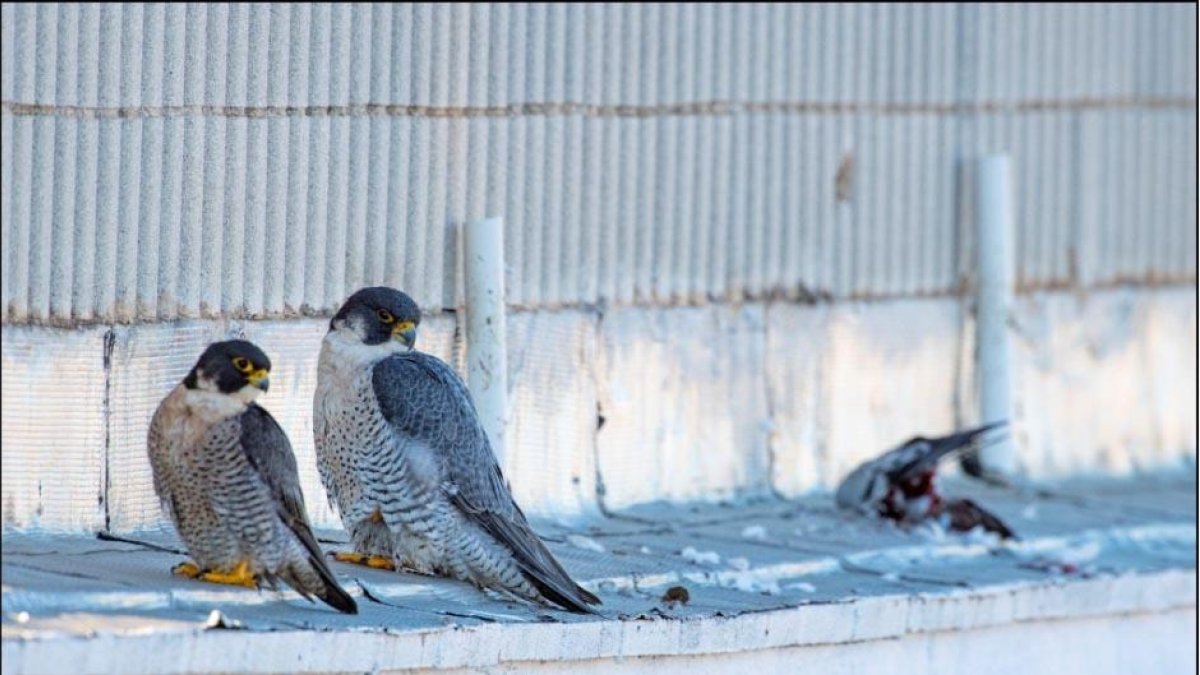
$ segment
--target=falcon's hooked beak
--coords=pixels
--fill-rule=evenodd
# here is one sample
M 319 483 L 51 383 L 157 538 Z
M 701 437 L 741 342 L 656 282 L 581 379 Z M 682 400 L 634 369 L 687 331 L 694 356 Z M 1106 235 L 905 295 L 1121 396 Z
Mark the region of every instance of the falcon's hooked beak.
M 417 333 L 416 324 L 410 321 L 402 321 L 395 324 L 392 329 L 392 339 L 397 340 L 406 346 L 410 350 L 414 348 Z
M 265 393 L 269 390 L 269 372 L 264 368 L 255 371 L 247 376 L 247 380 L 249 384 L 261 390 Z

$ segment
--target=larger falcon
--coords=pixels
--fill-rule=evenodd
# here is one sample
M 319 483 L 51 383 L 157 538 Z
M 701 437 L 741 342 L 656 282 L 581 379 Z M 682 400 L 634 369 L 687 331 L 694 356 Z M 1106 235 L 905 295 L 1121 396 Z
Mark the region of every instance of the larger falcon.
M 414 350 L 420 311 L 410 296 L 391 288 L 376 287 L 359 290 L 348 299 L 332 319 L 320 353 L 314 408 L 314 436 L 320 476 L 351 538 L 355 552 L 336 556 L 339 560 L 384 568 L 403 567 L 422 573 L 450 577 L 541 604 L 553 603 L 574 612 L 587 613 L 600 599 L 576 584 L 535 534 L 510 493 L 464 383 L 450 366 L 433 356 Z

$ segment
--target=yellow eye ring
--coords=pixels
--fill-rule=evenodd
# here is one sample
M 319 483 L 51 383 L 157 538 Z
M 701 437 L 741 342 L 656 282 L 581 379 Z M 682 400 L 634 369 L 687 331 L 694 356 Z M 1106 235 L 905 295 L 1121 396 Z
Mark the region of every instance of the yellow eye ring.
M 235 368 L 244 373 L 249 372 L 253 369 L 253 366 L 249 360 L 243 357 L 235 357 L 232 361 Z
M 396 321 L 395 317 L 386 309 L 378 309 L 377 312 L 377 316 L 382 323 L 387 324 L 391 324 Z

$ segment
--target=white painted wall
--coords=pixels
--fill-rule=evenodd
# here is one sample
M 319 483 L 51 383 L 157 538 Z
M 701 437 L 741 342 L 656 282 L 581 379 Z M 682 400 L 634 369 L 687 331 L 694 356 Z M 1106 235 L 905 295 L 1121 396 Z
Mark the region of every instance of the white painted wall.
M 976 422 L 971 311 L 954 297 L 808 305 L 778 303 L 666 309 L 625 307 L 600 314 L 577 310 L 515 313 L 508 324 L 511 411 L 505 472 L 519 501 L 531 515 L 568 521 L 653 500 L 720 499 L 770 491 L 789 496 L 830 489 L 857 463 L 917 433 L 937 434 Z M 145 448 L 146 427 L 159 400 L 187 371 L 207 342 L 229 334 L 247 337 L 264 347 L 277 365 L 265 403 L 287 430 L 295 448 L 311 515 L 317 524 L 338 526 L 316 476 L 311 436 L 311 404 L 319 342 L 328 324 L 322 318 L 281 321 L 179 323 L 116 328 L 110 333 L 110 370 L 104 369 L 105 329 L 78 331 L 7 326 L 3 330 L 3 498 L 5 527 L 124 531 L 166 524 L 153 494 Z M 1013 321 L 1015 414 L 1013 428 L 1020 470 L 1036 480 L 1088 474 L 1118 475 L 1181 468 L 1196 458 L 1196 291 L 1186 286 L 1029 295 L 1019 298 Z M 463 368 L 452 316 L 435 316 L 425 320 L 418 345 Z

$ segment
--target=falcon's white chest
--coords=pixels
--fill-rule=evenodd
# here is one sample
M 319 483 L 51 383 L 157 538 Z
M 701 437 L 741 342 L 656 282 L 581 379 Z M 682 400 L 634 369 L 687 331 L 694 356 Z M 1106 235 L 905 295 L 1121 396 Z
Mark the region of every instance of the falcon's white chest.
M 319 472 L 324 485 L 336 503 L 344 521 L 355 518 L 358 511 L 374 509 L 362 502 L 363 488 L 360 474 L 363 457 L 374 450 L 380 439 L 382 416 L 373 392 L 372 369 L 377 362 L 395 351 L 392 345 L 364 345 L 346 330 L 332 330 L 324 338 L 318 364 L 318 382 L 314 397 L 313 422 L 314 440 Z

